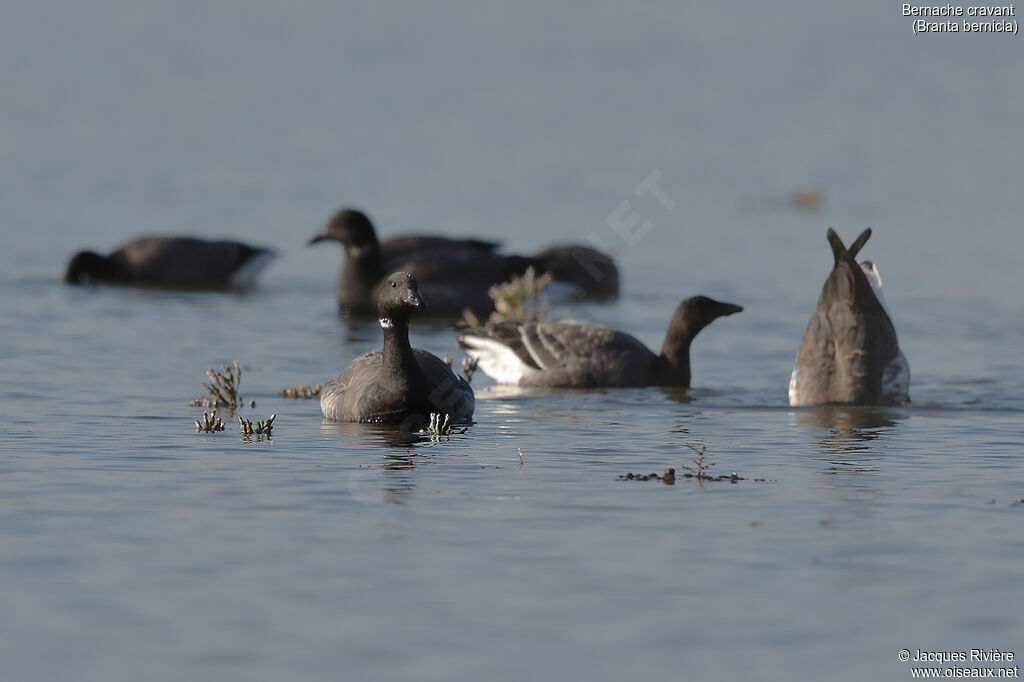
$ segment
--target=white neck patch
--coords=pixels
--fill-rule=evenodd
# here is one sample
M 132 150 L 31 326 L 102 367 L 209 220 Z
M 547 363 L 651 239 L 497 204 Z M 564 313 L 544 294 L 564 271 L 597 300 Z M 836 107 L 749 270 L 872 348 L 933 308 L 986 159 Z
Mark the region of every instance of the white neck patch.
M 384 329 L 393 328 L 395 323 L 389 318 L 379 318 L 380 326 Z

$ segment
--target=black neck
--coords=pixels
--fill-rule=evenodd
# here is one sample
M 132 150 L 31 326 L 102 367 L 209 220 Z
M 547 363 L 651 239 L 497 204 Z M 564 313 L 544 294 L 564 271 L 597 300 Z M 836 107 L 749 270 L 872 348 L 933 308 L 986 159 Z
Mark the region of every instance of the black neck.
M 352 309 L 355 312 L 369 312 L 375 309 L 375 305 L 367 302 L 372 300 L 374 287 L 385 275 L 378 245 L 376 244 L 359 247 L 359 253 L 347 255 L 340 277 L 339 287 L 341 307 Z
M 385 371 L 405 377 L 412 378 L 418 373 L 419 369 L 409 339 L 408 319 L 382 319 L 383 335 L 384 340 L 383 349 L 383 366 Z
M 665 386 L 689 387 L 691 378 L 690 367 L 690 347 L 693 337 L 688 330 L 678 330 L 670 327 L 663 344 L 660 356 L 653 369 L 656 374 L 656 379 L 653 383 Z

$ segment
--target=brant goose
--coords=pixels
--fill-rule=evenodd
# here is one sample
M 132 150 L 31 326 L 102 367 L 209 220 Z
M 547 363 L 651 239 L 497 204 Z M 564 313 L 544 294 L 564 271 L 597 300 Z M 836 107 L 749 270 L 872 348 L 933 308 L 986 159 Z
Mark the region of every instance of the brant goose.
M 80 252 L 72 257 L 65 271 L 64 282 L 76 285 L 94 283 L 118 284 L 132 286 L 183 289 L 246 289 L 253 286 L 259 273 L 276 254 L 273 250 L 233 241 L 211 241 L 188 237 L 148 236 L 125 244 L 106 257 L 87 250 Z
M 374 313 L 381 280 L 387 272 L 408 271 L 416 277 L 426 298 L 430 301 L 430 313 L 438 315 L 457 315 L 467 308 L 484 316 L 494 308 L 488 293 L 490 286 L 504 282 L 534 266 L 538 272 L 551 271 L 557 279 L 565 279 L 587 296 L 604 297 L 612 296 L 618 293 L 618 273 L 612 258 L 586 247 L 563 246 L 543 251 L 532 257 L 498 254 L 498 243 L 472 239 L 455 239 L 432 236 L 402 236 L 380 242 L 370 219 L 361 211 L 345 207 L 329 219 L 321 233 L 310 240 L 309 245 L 330 239 L 344 245 L 346 257 L 338 282 L 339 309 L 345 314 L 365 315 Z
M 668 329 L 660 356 L 656 355 L 634 337 L 606 326 L 575 321 L 555 322 L 501 322 L 466 331 L 459 335 L 458 342 L 474 358 L 478 360 L 482 369 L 499 383 L 533 386 L 575 388 L 646 386 L 665 386 L 688 387 L 690 383 L 689 349 L 694 337 L 705 327 L 717 318 L 742 311 L 742 307 L 697 295 L 682 301 L 677 307 Z
M 824 284 L 815 310 L 810 319 L 797 355 L 789 386 L 789 403 L 794 406 L 825 404 L 898 405 L 909 401 L 910 366 L 900 349 L 893 324 L 885 306 L 878 269 L 870 260 L 858 265 L 854 259 L 870 236 L 871 228 L 866 229 L 847 250 L 833 228 L 826 233 L 834 255 L 834 266 Z
M 332 420 L 400 424 L 409 428 L 427 422 L 431 412 L 449 414 L 453 422 L 470 422 L 475 406 L 473 391 L 464 379 L 455 375 L 446 363 L 431 353 L 411 347 L 408 334 L 410 314 L 426 305 L 419 291 L 415 277 L 409 273 L 397 272 L 386 277 L 380 289 L 378 311 L 384 339 L 383 351 L 369 351 L 355 358 L 338 377 L 327 382 L 321 392 L 321 408 L 323 416 Z

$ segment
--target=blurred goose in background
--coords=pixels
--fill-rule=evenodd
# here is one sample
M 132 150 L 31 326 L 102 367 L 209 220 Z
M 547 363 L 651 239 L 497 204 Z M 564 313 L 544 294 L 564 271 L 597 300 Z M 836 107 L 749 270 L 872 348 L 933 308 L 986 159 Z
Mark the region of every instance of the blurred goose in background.
M 590 247 L 567 244 L 549 247 L 531 255 L 538 273 L 550 272 L 554 281 L 575 287 L 575 291 L 570 294 L 573 298 L 601 300 L 619 296 L 619 277 L 616 264 L 610 256 Z
M 632 336 L 603 325 L 575 321 L 557 322 L 500 322 L 465 331 L 458 336 L 458 343 L 478 362 L 481 369 L 499 383 L 526 386 L 574 388 L 650 386 L 689 387 L 691 377 L 689 352 L 692 341 L 701 330 L 716 319 L 742 311 L 742 307 L 697 295 L 683 301 L 676 307 L 659 356 Z
M 237 241 L 213 241 L 188 237 L 148 236 L 126 243 L 106 257 L 88 250 L 74 254 L 65 271 L 64 278 L 65 283 L 78 285 L 96 283 L 179 289 L 242 290 L 254 287 L 258 275 L 276 254 L 270 248 L 254 247 Z
M 493 302 L 487 293 L 490 286 L 507 281 L 533 267 L 540 273 L 551 271 L 555 277 L 572 283 L 581 296 L 608 297 L 618 293 L 618 274 L 613 259 L 589 247 L 567 245 L 550 248 L 531 257 L 499 254 L 497 243 L 474 239 L 457 239 L 433 236 L 400 236 L 380 242 L 372 223 L 365 213 L 349 207 L 340 210 L 329 219 L 321 233 L 311 239 L 310 244 L 328 241 L 340 242 L 345 250 L 345 259 L 338 282 L 339 309 L 345 314 L 364 315 L 374 312 L 381 282 L 387 272 L 406 271 L 416 276 L 424 296 L 430 301 L 430 314 L 446 316 L 458 315 L 467 308 L 482 316 L 493 310 Z
M 829 228 L 826 234 L 834 255 L 834 266 L 824 284 L 815 310 L 810 319 L 797 355 L 789 386 L 790 405 L 799 406 L 833 403 L 867 405 L 899 405 L 909 401 L 910 370 L 907 361 L 900 349 L 893 323 L 884 303 L 881 278 L 874 263 L 867 261 L 859 265 L 854 259 L 871 235 L 871 228 L 866 229 L 847 249 L 833 229 Z
M 448 414 L 453 422 L 470 422 L 475 406 L 473 391 L 463 378 L 455 375 L 445 362 L 429 352 L 412 348 L 409 339 L 409 321 L 412 314 L 426 306 L 414 275 L 398 271 L 386 277 L 379 288 L 378 313 L 383 333 L 383 351 L 369 351 L 355 358 L 337 378 L 327 382 L 321 392 L 321 408 L 323 417 L 337 421 L 391 423 L 411 427 L 427 422 L 431 413 Z

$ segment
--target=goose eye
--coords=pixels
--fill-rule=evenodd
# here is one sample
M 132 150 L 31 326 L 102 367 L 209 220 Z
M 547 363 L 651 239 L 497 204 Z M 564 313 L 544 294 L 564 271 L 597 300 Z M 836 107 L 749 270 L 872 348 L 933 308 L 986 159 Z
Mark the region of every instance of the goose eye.
M 393 288 L 397 288 L 397 283 L 395 282 L 391 282 L 392 289 Z

